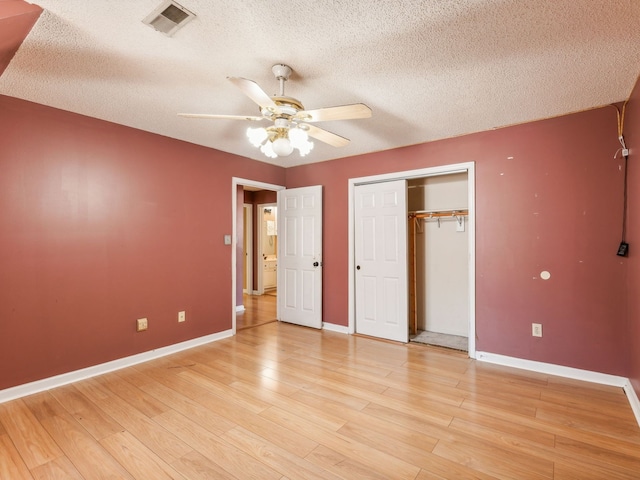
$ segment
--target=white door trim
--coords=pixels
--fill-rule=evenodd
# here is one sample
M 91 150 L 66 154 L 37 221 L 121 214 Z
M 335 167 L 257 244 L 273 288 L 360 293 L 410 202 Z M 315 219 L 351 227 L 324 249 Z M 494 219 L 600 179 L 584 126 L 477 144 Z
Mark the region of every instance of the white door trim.
M 231 295 L 232 329 L 232 335 L 236 334 L 236 283 L 237 277 L 236 267 L 237 219 L 237 188 L 239 185 L 253 187 L 265 190 L 278 191 L 286 188 L 281 185 L 276 185 L 238 177 L 232 177 L 232 186 L 231 190 L 232 206 L 232 227 L 231 260 L 232 284 Z
M 440 166 L 364 177 L 352 178 L 348 180 L 348 220 L 349 224 L 348 235 L 348 309 L 348 330 L 350 334 L 355 333 L 355 242 L 354 238 L 355 222 L 354 214 L 355 186 L 370 183 L 377 183 L 386 181 L 418 178 L 467 172 L 468 176 L 468 200 L 469 214 L 468 218 L 469 246 L 468 256 L 469 262 L 469 326 L 468 333 L 469 349 L 468 353 L 471 358 L 476 358 L 475 326 L 475 253 L 476 249 L 475 244 L 475 162 L 470 162 Z
M 253 222 L 253 205 L 244 203 L 243 206 L 243 211 L 246 218 L 246 227 L 244 233 L 244 235 L 246 267 L 244 274 L 245 275 L 246 289 L 243 289 L 245 294 L 252 295 L 254 289 L 253 280 L 253 230 L 252 226 Z

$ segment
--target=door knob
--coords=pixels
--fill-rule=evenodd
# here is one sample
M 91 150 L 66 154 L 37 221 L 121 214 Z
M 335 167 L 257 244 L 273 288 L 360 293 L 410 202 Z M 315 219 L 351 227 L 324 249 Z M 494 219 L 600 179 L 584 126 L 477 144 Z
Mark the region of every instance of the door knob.
M 313 263 L 314 268 L 315 267 L 318 267 L 319 265 L 319 261 L 318 263 L 317 261 Z
M 356 268 L 358 270 L 360 270 L 361 267 L 359 266 L 361 265 L 357 265 Z

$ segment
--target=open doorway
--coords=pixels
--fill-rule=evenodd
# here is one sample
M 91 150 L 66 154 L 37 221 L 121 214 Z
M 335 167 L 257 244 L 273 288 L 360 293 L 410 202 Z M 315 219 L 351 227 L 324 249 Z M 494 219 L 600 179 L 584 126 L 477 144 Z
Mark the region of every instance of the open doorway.
M 232 243 L 236 248 L 232 249 L 233 306 L 232 329 L 234 333 L 239 329 L 249 328 L 277 320 L 277 279 L 276 275 L 277 263 L 277 218 L 276 208 L 277 192 L 285 187 L 243 179 L 234 178 L 232 205 L 235 221 L 233 226 Z M 269 255 L 270 263 L 265 264 L 265 255 Z M 273 267 L 265 273 L 266 266 Z

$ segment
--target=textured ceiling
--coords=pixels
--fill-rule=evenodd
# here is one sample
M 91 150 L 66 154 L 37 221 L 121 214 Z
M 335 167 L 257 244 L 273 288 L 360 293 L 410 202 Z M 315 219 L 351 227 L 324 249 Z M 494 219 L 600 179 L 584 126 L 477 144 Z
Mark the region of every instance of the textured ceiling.
M 627 99 L 640 70 L 640 4 L 639 0 L 371 0 L 216 0 L 182 0 L 178 2 L 198 16 L 172 37 L 165 37 L 140 21 L 158 6 L 161 0 L 39 0 L 34 3 L 46 9 L 0 78 L 0 94 L 13 96 L 283 166 L 327 160 L 425 142 L 579 111 Z M 317 125 L 351 139 L 349 146 L 337 148 L 317 142 L 310 155 L 302 159 L 297 155 L 269 160 L 245 138 L 245 121 L 178 118 L 177 112 L 258 115 L 257 107 L 225 78 L 230 75 L 253 79 L 270 95 L 279 91 L 270 66 L 284 62 L 295 70 L 286 87 L 286 94 L 300 99 L 307 109 L 361 102 L 373 109 L 372 118 L 326 122 Z

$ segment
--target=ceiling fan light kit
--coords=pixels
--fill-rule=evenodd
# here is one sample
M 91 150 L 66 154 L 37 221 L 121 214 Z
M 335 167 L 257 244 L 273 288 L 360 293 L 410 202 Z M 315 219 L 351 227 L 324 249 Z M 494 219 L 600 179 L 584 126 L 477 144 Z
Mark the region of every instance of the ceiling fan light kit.
M 309 140 L 309 136 L 335 147 L 345 146 L 349 143 L 348 139 L 310 124 L 314 122 L 366 118 L 371 117 L 371 109 L 363 104 L 355 104 L 324 108 L 307 111 L 299 100 L 284 95 L 284 84 L 292 74 L 292 68 L 283 64 L 277 64 L 272 67 L 272 71 L 280 85 L 279 95 L 270 97 L 254 81 L 239 77 L 227 77 L 231 82 L 260 107 L 261 117 L 255 116 L 216 115 L 206 114 L 177 114 L 184 117 L 197 118 L 235 119 L 254 121 L 268 120 L 274 123 L 270 127 L 247 128 L 247 136 L 251 144 L 260 149 L 268 158 L 274 158 L 288 156 L 296 149 L 303 158 L 313 149 L 314 143 Z
M 255 128 L 249 127 L 247 130 L 247 136 L 252 145 L 259 148 L 268 157 L 273 158 L 287 156 L 297 149 L 302 157 L 306 155 L 313 149 L 314 145 L 309 139 L 308 133 L 299 126 L 292 126 L 287 119 L 277 118 L 272 127 L 263 128 L 261 127 Z

